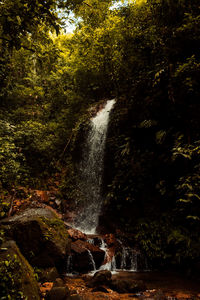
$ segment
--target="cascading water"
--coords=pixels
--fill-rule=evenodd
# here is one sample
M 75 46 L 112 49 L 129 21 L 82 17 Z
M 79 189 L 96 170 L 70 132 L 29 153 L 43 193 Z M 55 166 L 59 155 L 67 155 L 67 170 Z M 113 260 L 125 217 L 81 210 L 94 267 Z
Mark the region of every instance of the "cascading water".
M 67 263 L 66 270 L 67 274 L 71 274 L 73 271 L 73 270 L 72 255 L 69 255 L 67 259 Z
M 90 124 L 90 128 L 87 140 L 83 152 L 83 158 L 80 164 L 80 190 L 85 199 L 84 207 L 78 215 L 78 219 L 74 221 L 74 226 L 81 231 L 88 234 L 92 234 L 96 233 L 96 229 L 98 225 L 98 220 L 102 205 L 103 199 L 101 193 L 102 181 L 104 157 L 104 153 L 106 137 L 109 119 L 109 115 L 115 103 L 115 99 L 108 101 L 103 109 L 97 113 L 95 117 L 91 119 Z
M 92 264 L 93 271 L 96 271 L 96 267 L 95 262 L 93 258 L 92 253 L 91 254 L 90 250 L 87 249 L 88 255 L 89 253 L 90 260 L 91 266 Z
M 124 247 L 121 241 L 118 241 L 119 249 L 117 249 L 111 245 L 107 245 L 105 237 L 96 234 L 96 229 L 98 225 L 98 221 L 102 206 L 103 200 L 101 192 L 102 184 L 105 145 L 110 112 L 115 104 L 115 99 L 108 101 L 103 109 L 98 112 L 96 116 L 91 119 L 90 126 L 87 139 L 84 145 L 82 161 L 79 166 L 79 188 L 82 198 L 86 201 L 83 201 L 76 220 L 74 222 L 73 227 L 86 234 L 88 238 L 86 242 L 104 251 L 105 255 L 102 264 L 98 270 L 122 271 L 137 271 L 138 259 L 137 253 L 135 250 L 128 247 Z M 69 256 L 67 262 L 67 274 L 73 273 L 74 268 L 76 272 L 75 260 L 73 251 Z M 88 253 L 88 265 L 93 272 L 97 270 L 95 261 L 93 257 L 92 252 L 88 249 L 86 244 L 85 249 Z

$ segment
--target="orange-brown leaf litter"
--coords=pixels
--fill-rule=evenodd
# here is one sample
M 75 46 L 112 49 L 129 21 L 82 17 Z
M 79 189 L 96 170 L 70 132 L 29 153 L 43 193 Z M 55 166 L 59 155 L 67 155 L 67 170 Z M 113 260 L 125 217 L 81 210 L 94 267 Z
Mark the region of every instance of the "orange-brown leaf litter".
M 200 285 L 199 285 L 191 280 L 187 280 L 183 278 L 177 277 L 173 274 L 165 273 L 153 273 L 149 272 L 143 273 L 131 273 L 123 272 L 113 276 L 113 278 L 117 277 L 118 278 L 132 278 L 144 281 L 147 287 L 146 291 L 140 294 L 128 293 L 120 294 L 114 291 L 106 286 L 101 286 L 101 288 L 105 288 L 105 292 L 99 291 L 94 292 L 92 288 L 87 287 L 88 275 L 79 276 L 75 277 L 65 277 L 65 281 L 70 290 L 71 294 L 77 294 L 81 296 L 83 300 L 102 300 L 106 299 L 111 300 L 126 300 L 130 299 L 155 300 L 200 300 Z M 46 291 L 50 290 L 52 286 L 51 283 L 46 283 L 41 286 L 41 290 L 44 296 Z

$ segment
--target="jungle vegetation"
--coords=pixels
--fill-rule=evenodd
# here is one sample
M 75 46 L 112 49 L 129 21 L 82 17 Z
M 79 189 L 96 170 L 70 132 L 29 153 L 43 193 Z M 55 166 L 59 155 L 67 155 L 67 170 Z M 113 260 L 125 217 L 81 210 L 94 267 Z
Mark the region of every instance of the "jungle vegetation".
M 117 102 L 111 118 L 106 151 L 104 187 L 105 201 L 105 218 L 111 218 L 116 227 L 125 228 L 126 232 L 134 234 L 140 246 L 155 266 L 177 265 L 194 268 L 199 262 L 200 232 L 200 88 L 200 4 L 198 0 L 147 0 L 125 1 L 120 5 L 116 5 L 120 1 L 102 0 L 33 0 L 1 0 L 0 5 L 0 173 L 1 217 L 6 216 L 9 206 L 4 201 L 5 197 L 15 192 L 19 186 L 47 189 L 49 180 L 58 177 L 60 181 L 59 189 L 64 200 L 71 197 L 67 194 L 68 184 L 73 185 L 71 177 L 73 167 L 72 150 L 77 131 L 81 128 L 81 120 L 87 118 L 88 108 L 103 99 L 116 98 Z M 66 33 L 65 19 L 70 17 L 72 10 L 76 21 L 76 28 L 73 33 Z

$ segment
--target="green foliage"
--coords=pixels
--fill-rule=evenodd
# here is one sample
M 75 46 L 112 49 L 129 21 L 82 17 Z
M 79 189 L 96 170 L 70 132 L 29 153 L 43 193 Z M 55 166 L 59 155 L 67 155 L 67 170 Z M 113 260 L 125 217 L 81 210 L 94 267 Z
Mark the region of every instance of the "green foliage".
M 171 254 L 166 252 L 168 251 L 166 250 L 168 241 L 167 241 L 169 234 L 170 230 L 169 225 L 161 220 L 157 221 L 153 221 L 149 220 L 147 222 L 140 220 L 136 230 L 136 239 L 140 246 L 143 251 L 148 258 L 150 262 L 155 264 L 155 260 L 157 265 L 167 264 L 166 263 L 166 259 L 167 261 L 170 257 L 171 259 Z
M 16 269 L 20 270 L 20 266 L 21 264 L 17 257 L 17 254 L 12 257 L 9 255 L 7 255 L 6 260 L 2 260 L 0 263 L 0 275 L 1 279 L 0 284 L 0 296 L 2 300 L 5 299 L 9 299 L 7 300 L 14 299 L 26 299 L 21 291 L 19 291 L 20 281 L 21 276 L 20 272 L 16 273 Z
M 198 259 L 198 251 L 200 243 L 200 240 L 197 233 L 196 232 L 190 233 L 189 231 L 184 228 L 174 228 L 171 232 L 167 239 L 167 243 L 168 243 L 173 252 L 172 262 L 175 263 L 181 264 L 193 262 L 191 261 Z
M 68 237 L 67 233 L 66 228 L 63 221 L 57 218 L 53 219 L 48 219 L 44 217 L 41 217 L 41 226 L 44 227 L 44 236 L 46 241 L 51 240 L 51 238 L 57 239 L 60 240 L 66 240 Z
M 23 164 L 25 159 L 22 153 L 20 153 L 20 149 L 17 146 L 15 142 L 15 127 L 9 123 L 4 121 L 0 121 L 0 172 L 0 176 L 1 180 L 0 181 L 1 186 L 9 184 L 11 186 L 15 183 L 19 182 L 22 177 L 22 175 L 24 172 L 22 164 Z
M 10 207 L 10 203 L 9 203 L 1 198 L 0 201 L 0 219 L 6 217 L 9 211 Z
M 105 206 L 115 222 L 121 222 L 123 229 L 131 231 L 138 227 L 137 237 L 141 245 L 153 260 L 161 262 L 171 259 L 177 262 L 187 259 L 195 259 L 198 240 L 200 211 L 199 206 L 200 193 L 199 170 L 200 139 L 199 104 L 200 91 L 199 87 L 200 65 L 199 51 L 200 39 L 200 9 L 198 0 L 191 1 L 183 0 L 179 1 L 165 0 L 129 1 L 119 8 L 110 8 L 115 1 L 80 0 L 42 1 L 3 0 L 0 5 L 0 117 L 0 174 L 1 186 L 8 189 L 19 184 L 40 186 L 52 175 L 59 172 L 61 177 L 60 188 L 62 195 L 73 202 L 80 197 L 77 186 L 76 163 L 80 158 L 80 147 L 84 139 L 84 129 L 90 116 L 86 109 L 101 100 L 117 96 L 118 100 L 112 115 L 108 135 L 105 162 L 104 184 Z M 62 32 L 56 37 L 54 32 L 58 32 L 62 25 L 59 9 L 74 10 L 78 25 L 74 34 L 68 35 Z M 8 205 L 1 199 L 2 217 L 7 213 Z M 169 230 L 158 216 L 168 215 Z M 189 237 L 188 231 L 195 232 Z M 147 227 L 148 219 L 152 221 Z
M 183 144 L 182 140 L 182 136 L 180 136 L 176 143 L 176 145 L 173 149 L 173 155 L 174 159 L 181 157 L 186 160 L 188 165 L 187 168 L 188 170 L 185 175 L 180 177 L 176 186 L 176 190 L 178 191 L 177 209 L 182 217 L 185 221 L 185 222 L 190 224 L 195 230 L 198 228 L 200 219 L 199 200 L 200 202 L 200 177 L 199 173 L 200 161 L 200 150 L 199 141 L 197 141 L 193 144 L 188 145 Z
M 61 21 L 58 15 L 58 8 L 65 8 L 70 9 L 73 4 L 73 8 L 75 8 L 77 4 L 81 3 L 82 1 L 77 2 L 68 0 L 49 0 L 45 1 L 45 2 L 41 0 L 37 1 L 33 1 L 29 0 L 25 2 L 21 0 L 16 0 L 12 1 L 8 0 L 2 0 L 0 6 L 1 21 L 0 30 L 0 39 L 4 42 L 4 46 L 6 43 L 11 47 L 15 47 L 16 49 L 20 49 L 20 47 L 27 47 L 27 42 L 30 37 L 34 39 L 37 35 L 37 31 L 40 25 L 46 24 L 50 28 L 48 29 L 55 30 L 58 34 L 60 27 Z
M 5 237 L 5 233 L 3 229 L 1 227 L 0 230 L 0 247 L 1 245 L 4 241 Z

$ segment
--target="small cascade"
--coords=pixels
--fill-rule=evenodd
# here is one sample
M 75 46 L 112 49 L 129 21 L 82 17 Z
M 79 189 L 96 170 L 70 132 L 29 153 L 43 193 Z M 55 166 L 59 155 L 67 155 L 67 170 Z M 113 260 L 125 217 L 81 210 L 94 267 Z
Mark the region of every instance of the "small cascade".
M 132 252 L 131 259 L 131 267 L 130 271 L 137 271 L 138 269 L 138 253 L 134 252 Z
M 116 268 L 116 260 L 114 254 L 112 258 L 112 259 L 106 263 L 101 266 L 99 270 L 105 270 L 114 271 L 118 270 Z
M 100 249 L 106 252 L 105 253 L 106 255 L 107 245 L 103 239 L 101 237 L 100 240 Z
M 123 246 L 122 242 L 118 240 L 118 241 L 120 245 L 120 250 L 117 251 L 118 255 L 116 258 L 116 251 L 110 251 L 110 249 L 103 238 L 99 236 L 99 248 L 105 252 L 104 262 L 99 269 L 100 270 L 121 271 L 127 271 L 136 272 L 138 269 L 138 255 L 137 251 L 128 247 Z M 95 244 L 94 238 L 93 240 L 91 237 L 90 242 L 91 244 Z
M 87 248 L 88 255 L 89 253 L 90 261 L 89 263 L 92 265 L 93 268 L 93 271 L 96 271 L 96 267 L 94 259 L 90 250 L 88 249 Z
M 109 240 L 108 244 L 106 243 L 108 236 L 89 235 L 87 240 L 83 241 L 83 250 L 88 253 L 87 257 L 87 261 L 85 261 L 86 257 L 83 255 L 83 259 L 85 262 L 87 272 L 93 272 L 101 270 L 108 270 L 114 272 L 119 272 L 126 271 L 131 272 L 144 271 L 148 271 L 147 262 L 144 256 L 137 250 L 127 246 L 124 246 L 121 241 L 118 240 L 114 243 Z M 68 256 L 67 263 L 67 274 L 70 275 L 77 274 L 79 271 L 77 267 L 77 261 L 76 257 L 77 253 L 73 253 Z M 104 260 L 102 257 L 102 262 L 100 266 L 98 261 L 95 262 L 95 252 L 100 250 L 104 251 Z M 95 248 L 93 248 L 88 245 L 91 245 Z M 89 249 L 91 248 L 91 252 Z
M 101 238 L 100 239 L 100 246 L 99 248 L 105 252 L 104 261 L 105 262 L 107 263 L 102 264 L 102 267 L 101 265 L 100 270 L 106 270 L 115 271 L 116 269 L 116 264 L 115 255 L 111 256 L 113 257 L 111 258 L 109 253 L 109 249 L 105 241 Z
M 121 262 L 120 269 L 123 270 L 126 268 L 126 262 L 128 254 L 128 251 L 126 247 L 123 247 L 122 250 Z
M 88 241 L 87 242 L 93 245 L 94 245 L 94 239 L 90 238 L 86 240 Z
M 122 246 L 121 258 L 120 269 L 123 270 L 136 271 L 137 271 L 138 268 L 137 267 L 138 261 L 137 263 L 138 258 L 137 255 L 138 255 L 136 251 L 128 247 L 126 247 Z
M 66 272 L 68 274 L 72 274 L 73 270 L 72 255 L 69 255 L 67 259 L 67 263 Z

